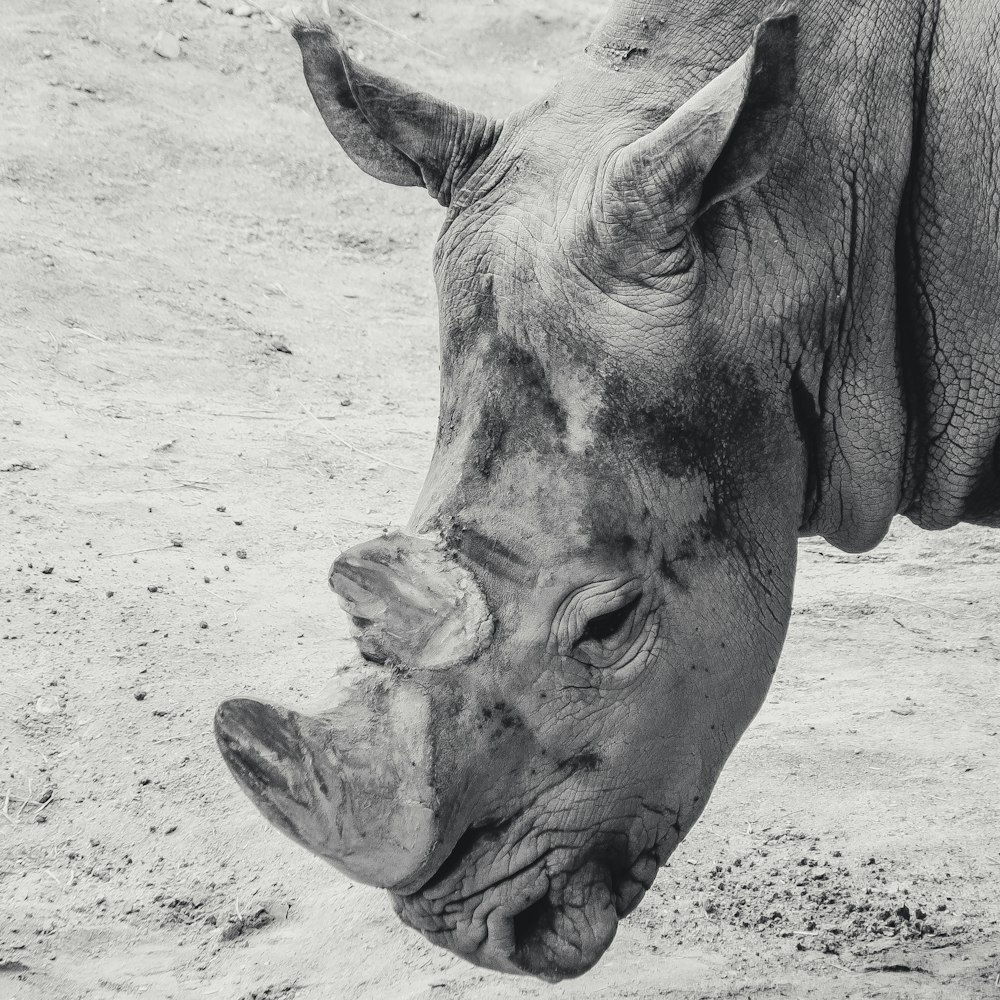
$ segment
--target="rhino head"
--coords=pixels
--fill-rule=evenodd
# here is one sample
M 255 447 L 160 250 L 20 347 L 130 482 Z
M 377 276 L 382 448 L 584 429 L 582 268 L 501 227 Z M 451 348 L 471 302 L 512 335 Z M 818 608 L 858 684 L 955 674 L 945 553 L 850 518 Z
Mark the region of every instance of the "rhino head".
M 570 82 L 502 124 L 414 92 L 353 62 L 327 27 L 297 27 L 309 87 L 328 126 L 352 160 L 381 180 L 425 187 L 449 209 L 434 255 L 441 314 L 442 395 L 435 457 L 408 529 L 356 546 L 336 559 L 329 579 L 355 629 L 360 657 L 341 671 L 339 701 L 315 717 L 246 699 L 228 701 L 216 713 L 217 739 L 232 772 L 269 821 L 353 878 L 388 889 L 399 917 L 432 940 L 485 967 L 558 979 L 583 973 L 596 962 L 703 808 L 724 762 L 766 695 L 788 622 L 806 464 L 785 388 L 776 386 L 751 287 L 724 281 L 729 203 L 763 177 L 786 123 L 794 90 L 795 17 L 765 20 L 703 88 L 666 108 L 605 74 L 600 87 Z

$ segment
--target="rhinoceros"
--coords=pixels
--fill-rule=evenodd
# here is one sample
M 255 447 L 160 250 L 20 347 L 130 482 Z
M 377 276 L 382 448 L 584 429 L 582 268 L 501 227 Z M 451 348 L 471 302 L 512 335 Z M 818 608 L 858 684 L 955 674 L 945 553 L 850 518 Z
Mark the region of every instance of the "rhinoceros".
M 501 122 L 420 93 L 357 62 L 325 24 L 296 26 L 307 82 L 324 121 L 349 158 L 378 180 L 426 188 L 447 210 L 433 258 L 440 304 L 441 392 L 436 452 L 409 526 L 347 550 L 334 561 L 329 580 L 352 621 L 360 655 L 339 670 L 336 703 L 314 716 L 242 697 L 217 710 L 216 737 L 234 776 L 271 823 L 354 879 L 388 889 L 399 917 L 433 941 L 482 966 L 556 980 L 589 970 L 704 808 L 723 765 L 766 696 L 789 621 L 798 537 L 818 535 L 850 553 L 875 547 L 897 513 L 926 528 L 1000 523 L 1000 175 L 997 171 L 1000 82 L 995 16 L 969 0 L 809 1 L 767 11 L 752 2 L 619 0 L 564 79 L 536 102 Z

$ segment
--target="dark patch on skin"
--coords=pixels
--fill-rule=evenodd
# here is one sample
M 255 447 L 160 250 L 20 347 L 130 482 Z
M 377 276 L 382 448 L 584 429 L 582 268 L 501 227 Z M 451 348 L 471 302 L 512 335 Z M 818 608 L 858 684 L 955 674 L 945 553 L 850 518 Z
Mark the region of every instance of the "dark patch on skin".
M 484 409 L 477 433 L 476 440 L 472 453 L 474 462 L 477 466 L 476 470 L 482 479 L 489 479 L 495 458 L 501 450 L 509 428 L 507 418 L 494 409 Z
M 689 536 L 684 539 L 678 547 L 671 561 L 674 563 L 689 561 L 695 558 L 697 551 L 693 538 Z
M 730 534 L 731 526 L 725 512 L 725 508 L 721 506 L 713 506 L 706 513 L 701 515 L 697 521 L 697 526 L 701 533 L 702 541 L 707 542 L 723 542 Z
M 565 411 L 554 395 L 542 364 L 535 355 L 523 348 L 497 337 L 495 344 L 487 347 L 482 358 L 478 380 L 485 390 L 479 393 L 478 419 L 472 437 L 469 462 L 473 474 L 483 479 L 490 479 L 496 462 L 518 450 L 547 454 L 562 451 L 567 422 Z M 452 428 L 461 423 L 463 415 L 457 408 L 468 404 L 459 393 L 461 403 L 453 402 L 446 417 L 442 411 L 441 428 Z
M 482 717 L 488 721 L 496 721 L 502 729 L 512 729 L 524 726 L 524 720 L 516 710 L 505 702 L 499 701 L 490 706 L 484 707 L 481 712 Z
M 535 572 L 531 565 L 515 551 L 497 539 L 484 534 L 475 528 L 454 520 L 448 527 L 441 531 L 450 552 L 459 553 L 469 561 L 487 570 L 496 575 L 515 582 L 528 583 L 534 580 Z
M 561 770 L 571 773 L 582 772 L 592 772 L 597 770 L 602 763 L 602 759 L 600 755 L 592 752 L 578 754 L 558 762 L 557 767 Z
M 707 538 L 718 540 L 729 535 L 724 513 L 733 506 L 740 493 L 740 483 L 750 466 L 760 461 L 758 441 L 764 440 L 765 397 L 751 368 L 731 369 L 717 360 L 703 356 L 696 365 L 673 381 L 669 394 L 649 406 L 636 405 L 635 388 L 621 372 L 609 375 L 595 429 L 603 440 L 628 440 L 638 453 L 641 463 L 660 470 L 664 475 L 678 479 L 706 476 L 712 495 L 712 512 L 702 527 Z
M 688 589 L 687 584 L 678 574 L 674 568 L 673 561 L 667 558 L 665 554 L 660 557 L 659 569 L 662 576 L 679 589 L 685 593 Z

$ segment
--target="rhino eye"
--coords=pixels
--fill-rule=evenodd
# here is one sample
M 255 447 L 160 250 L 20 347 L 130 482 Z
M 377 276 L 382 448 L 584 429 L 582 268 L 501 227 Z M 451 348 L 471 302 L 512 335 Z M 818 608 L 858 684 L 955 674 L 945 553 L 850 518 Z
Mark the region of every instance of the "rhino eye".
M 582 634 L 574 645 L 577 646 L 587 641 L 595 641 L 600 642 L 608 639 L 624 627 L 639 604 L 642 597 L 641 593 L 626 604 L 617 609 L 595 617 L 589 620 Z

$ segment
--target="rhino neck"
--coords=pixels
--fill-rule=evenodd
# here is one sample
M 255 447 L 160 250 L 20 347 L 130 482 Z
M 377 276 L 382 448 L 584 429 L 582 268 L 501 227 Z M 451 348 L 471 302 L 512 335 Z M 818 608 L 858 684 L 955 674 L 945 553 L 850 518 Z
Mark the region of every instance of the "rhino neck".
M 906 469 L 900 512 L 922 528 L 945 529 L 961 521 L 1000 527 L 1000 331 L 997 275 L 1000 271 L 1000 223 L 995 208 L 1000 198 L 1000 180 L 993 168 L 998 140 L 982 109 L 994 109 L 1000 101 L 1000 82 L 993 68 L 991 33 L 986 27 L 985 16 L 976 5 L 945 4 L 947 16 L 926 18 L 918 38 L 914 95 L 913 156 L 900 211 L 897 243 L 899 362 L 905 387 L 908 417 Z M 975 79 L 966 74 L 965 67 L 977 67 Z
M 909 433 L 905 376 L 898 362 L 896 245 L 899 206 L 909 177 L 914 139 L 913 95 L 917 86 L 914 45 L 921 36 L 921 11 L 902 0 L 848 6 L 800 0 L 798 98 L 789 127 L 765 180 L 755 189 L 706 220 L 716 275 L 706 298 L 741 349 L 752 352 L 765 372 L 770 370 L 798 430 L 810 473 L 799 528 L 803 535 L 819 534 L 842 549 L 859 552 L 878 544 L 901 507 Z M 631 95 L 633 114 L 645 117 L 673 108 L 745 49 L 766 5 L 697 0 L 684 5 L 622 0 L 597 29 L 588 48 L 590 71 L 604 75 L 615 91 Z

